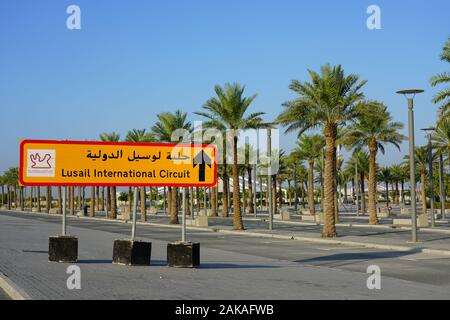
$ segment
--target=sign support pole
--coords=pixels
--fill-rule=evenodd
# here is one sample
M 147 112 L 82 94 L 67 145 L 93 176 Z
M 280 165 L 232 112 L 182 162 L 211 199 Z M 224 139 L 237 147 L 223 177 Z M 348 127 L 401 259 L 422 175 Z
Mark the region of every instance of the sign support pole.
M 132 218 L 133 219 L 132 226 L 132 230 L 131 241 L 133 241 L 135 240 L 136 230 L 137 210 L 137 206 L 138 198 L 137 194 L 138 192 L 138 188 L 136 187 L 134 187 L 133 207 L 133 211 Z
M 186 241 L 186 197 L 185 188 L 182 188 L 182 200 L 183 204 L 182 209 L 182 242 L 185 243 Z
M 62 200 L 62 236 L 66 236 L 66 193 L 67 187 L 63 187 Z

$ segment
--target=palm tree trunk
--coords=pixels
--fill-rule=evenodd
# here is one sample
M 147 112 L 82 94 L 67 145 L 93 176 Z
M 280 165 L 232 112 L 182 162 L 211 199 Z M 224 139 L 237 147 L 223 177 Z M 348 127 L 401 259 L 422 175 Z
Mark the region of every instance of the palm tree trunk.
M 278 185 L 279 191 L 279 207 L 280 211 L 283 205 L 283 196 L 282 187 L 282 183 L 283 182 L 279 181 L 279 187 Z
M 112 186 L 113 187 L 109 187 L 110 193 L 109 195 L 110 199 L 110 206 L 111 210 L 109 212 L 109 219 L 115 219 L 117 218 L 117 214 L 116 197 L 116 187 Z
M 347 185 L 348 181 L 347 181 L 344 186 L 344 190 L 345 204 L 348 204 L 348 194 Z
M 101 191 L 102 195 L 100 205 L 100 211 L 105 211 L 105 187 L 102 187 L 102 193 Z
M 4 206 L 4 185 L 1 185 L 1 199 L 0 199 L 1 201 L 0 208 Z
M 314 200 L 314 160 L 311 160 L 307 163 L 309 163 L 308 177 L 308 203 L 309 211 L 313 217 L 316 213 L 316 210 Z
M 237 148 L 238 138 L 235 131 L 233 132 L 234 136 L 233 137 L 233 165 L 232 169 L 233 177 L 233 210 L 234 214 L 233 221 L 233 226 L 235 230 L 243 230 L 244 228 L 243 222 L 241 214 L 240 201 L 239 179 L 238 164 L 238 159 Z
M 51 188 L 52 187 L 48 186 L 46 188 L 46 212 L 49 213 L 50 213 L 51 207 Z
M 226 137 L 224 136 L 223 140 L 222 161 L 222 178 L 223 182 L 222 203 L 222 217 L 228 217 L 229 209 L 229 188 L 228 181 L 227 168 L 226 145 Z
M 100 187 L 96 186 L 98 187 L 95 187 L 96 193 L 96 210 L 97 212 L 100 211 Z
M 211 191 L 211 214 L 213 217 L 217 217 L 217 187 L 213 187 Z
M 422 207 L 422 214 L 427 214 L 427 204 L 425 186 L 426 171 L 421 171 L 421 189 Z
M 178 213 L 178 195 L 177 188 L 173 187 L 169 187 L 170 199 L 170 218 L 169 223 L 172 224 L 179 224 Z
M 374 140 L 369 146 L 369 175 L 368 194 L 369 192 L 368 202 L 369 224 L 374 225 L 378 224 L 379 222 L 377 215 L 376 208 L 377 183 L 376 180 L 376 164 L 377 146 Z
M 11 210 L 11 192 L 10 185 L 7 185 L 8 200 L 7 205 L 8 210 Z
M 404 180 L 402 180 L 401 183 L 401 199 L 402 205 L 405 205 L 405 201 L 404 190 Z
M 287 192 L 288 198 L 289 207 L 293 206 L 292 205 L 292 201 L 291 186 L 291 182 L 289 179 L 287 180 L 288 186 Z
M 131 215 L 132 210 L 133 198 L 133 196 L 132 187 L 129 187 L 128 190 L 128 211 Z
M 356 193 L 355 184 L 355 179 L 353 178 L 351 179 L 352 189 L 352 205 L 355 205 L 355 197 Z
M 59 186 L 57 189 L 58 191 L 58 214 L 62 214 L 62 187 Z
M 385 181 L 386 195 L 386 205 L 389 206 L 389 186 L 388 181 Z
M 17 194 L 17 188 L 18 187 L 14 186 L 14 208 L 16 211 L 18 207 Z
M 397 180 L 395 183 L 395 203 L 398 207 L 399 203 L 399 185 Z
M 364 173 L 361 173 L 360 176 L 361 192 L 360 190 L 361 201 L 360 210 L 362 215 L 364 215 L 366 212 L 366 206 L 365 189 L 365 178 Z
M 303 209 L 305 209 L 305 187 L 304 187 L 302 182 L 301 190 L 302 206 Z
M 36 187 L 37 193 L 36 195 L 37 199 L 37 210 L 40 214 L 41 210 L 41 202 L 40 191 L 40 187 Z
M 166 214 L 169 216 L 171 216 L 171 199 L 172 187 L 168 187 L 167 190 L 167 196 L 166 194 L 167 202 L 167 207 Z
M 30 187 L 29 201 L 30 203 L 30 210 L 32 213 L 33 209 L 33 193 L 34 187 Z M 9 190 L 8 191 L 9 193 Z
M 146 191 L 145 186 L 144 186 L 140 188 L 140 198 L 141 216 L 141 220 L 142 222 L 146 222 L 147 221 L 146 198 Z
M 186 208 L 186 215 L 191 215 L 190 204 L 189 206 L 190 194 L 190 189 L 189 187 L 185 187 L 185 192 L 186 196 L 185 197 L 184 208 Z
M 324 133 L 326 142 L 325 160 L 324 181 L 324 192 L 323 196 L 324 200 L 324 211 L 325 221 L 322 234 L 322 237 L 335 237 L 337 236 L 335 224 L 335 185 L 334 170 L 336 153 L 335 152 L 335 144 L 337 132 L 336 126 L 331 124 L 326 124 L 324 129 Z
M 105 200 L 106 204 L 106 209 L 108 212 L 109 215 L 111 212 L 111 191 L 112 187 L 107 187 L 106 190 L 106 199 L 105 197 L 106 201 Z
M 91 217 L 95 217 L 95 206 L 96 202 L 95 187 L 91 187 L 91 192 L 90 197 L 91 195 L 90 208 L 90 212 L 89 216 Z
M 23 211 L 24 211 L 24 187 L 20 187 L 20 210 Z

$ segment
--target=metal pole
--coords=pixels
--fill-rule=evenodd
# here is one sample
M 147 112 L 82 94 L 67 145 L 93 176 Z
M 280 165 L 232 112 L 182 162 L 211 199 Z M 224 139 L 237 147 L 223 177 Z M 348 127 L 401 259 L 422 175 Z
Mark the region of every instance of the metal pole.
M 257 164 L 254 165 L 253 176 L 253 198 L 254 206 L 253 204 L 254 209 L 254 213 L 255 219 L 257 216 L 257 185 L 256 181 L 257 177 L 256 171 L 257 173 Z
M 296 214 L 298 210 L 297 193 L 297 183 L 296 170 L 297 168 L 295 162 L 294 165 L 294 210 Z
M 190 198 L 190 206 L 191 216 L 191 220 L 195 219 L 194 218 L 194 191 L 193 187 L 190 187 L 190 194 L 189 192 Z
M 430 200 L 431 220 L 431 227 L 434 228 L 435 226 L 435 220 L 434 199 L 434 190 L 433 169 L 432 148 L 431 135 L 428 135 L 429 144 L 428 145 L 429 165 L 430 186 Z
M 439 182 L 440 194 L 441 214 L 441 220 L 445 220 L 445 210 L 446 198 L 444 186 L 444 181 L 443 158 L 442 152 L 440 152 L 439 157 Z
M 417 242 L 417 223 L 416 200 L 416 194 L 415 185 L 416 187 L 415 178 L 415 152 L 414 129 L 414 115 L 413 108 L 414 104 L 413 102 L 413 98 L 408 98 L 408 107 L 409 129 L 409 145 L 410 167 L 410 183 L 412 218 L 412 242 Z
M 63 202 L 62 205 L 62 236 L 65 236 L 66 234 L 66 191 L 67 187 L 63 187 L 62 202 Z
M 269 199 L 269 206 L 268 210 L 269 216 L 269 230 L 273 230 L 273 214 L 272 201 L 273 203 L 272 194 L 272 179 L 271 166 L 272 162 L 271 155 L 271 129 L 269 128 L 267 132 L 268 132 L 268 139 L 267 143 L 268 153 L 268 160 L 269 158 L 268 165 L 268 170 L 269 182 L 267 187 L 270 189 L 268 189 Z
M 136 228 L 137 212 L 138 196 L 138 188 L 134 186 L 133 208 L 132 219 L 133 220 L 132 225 L 132 230 L 131 241 L 133 241 L 135 240 Z
M 242 199 L 243 203 L 242 210 L 244 217 L 246 214 L 246 206 L 245 201 L 246 203 L 245 190 L 245 169 L 244 172 L 242 176 Z
M 358 167 L 356 162 L 355 165 L 355 184 L 356 202 L 356 215 L 359 216 L 359 189 L 358 172 Z
M 182 204 L 183 202 L 182 211 L 182 241 L 183 243 L 186 242 L 186 197 L 185 188 L 182 188 Z
M 263 211 L 263 193 L 262 180 L 262 176 L 259 176 L 259 187 L 260 193 L 259 191 L 260 195 L 260 211 Z

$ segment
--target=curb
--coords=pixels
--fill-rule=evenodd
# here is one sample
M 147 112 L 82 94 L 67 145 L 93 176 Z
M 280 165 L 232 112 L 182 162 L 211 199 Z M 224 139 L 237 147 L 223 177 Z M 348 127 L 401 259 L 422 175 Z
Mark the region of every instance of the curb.
M 12 300 L 32 300 L 30 296 L 21 288 L 11 281 L 7 276 L 0 272 L 0 286 Z
M 186 229 L 207 232 L 215 232 L 224 234 L 239 235 L 286 240 L 293 240 L 316 243 L 326 244 L 345 245 L 355 247 L 361 247 L 386 250 L 399 251 L 408 251 L 415 250 L 419 253 L 431 254 L 445 256 L 450 256 L 450 250 L 446 250 L 423 248 L 419 248 L 396 245 L 390 245 L 371 243 L 364 243 L 352 241 L 329 239 L 305 237 L 290 235 L 270 234 L 266 233 L 242 231 L 229 229 L 223 229 L 211 227 L 198 227 L 186 226 Z M 90 217 L 67 216 L 68 218 L 84 220 L 92 220 L 117 223 L 131 223 L 131 221 L 127 221 Z M 181 225 L 171 225 L 147 222 L 140 222 L 139 220 L 138 225 L 144 225 L 169 228 L 181 228 Z M 39 213 L 33 212 L 33 214 L 48 216 L 61 216 L 56 214 Z M 18 213 L 32 214 L 29 212 L 21 211 Z M 435 232 L 441 231 L 434 228 Z M 18 211 L 11 210 L 11 212 L 16 212 Z

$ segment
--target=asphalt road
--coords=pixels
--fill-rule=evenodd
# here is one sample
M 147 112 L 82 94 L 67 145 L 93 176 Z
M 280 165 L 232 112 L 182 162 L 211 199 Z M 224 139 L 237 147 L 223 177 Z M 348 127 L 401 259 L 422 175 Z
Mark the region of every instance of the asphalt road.
M 205 295 L 198 293 L 199 288 L 192 282 L 182 282 L 186 287 L 193 286 L 188 291 L 187 297 L 179 293 L 161 291 L 157 296 L 142 296 L 141 298 L 193 298 L 231 298 L 235 297 L 250 298 L 266 298 L 271 296 L 260 291 L 276 285 L 278 294 L 273 298 L 360 298 L 364 299 L 377 298 L 396 299 L 409 298 L 450 298 L 450 258 L 420 253 L 388 251 L 338 245 L 328 245 L 289 240 L 280 240 L 234 235 L 227 235 L 213 232 L 188 230 L 188 240 L 201 242 L 203 270 L 218 271 L 210 281 L 209 285 L 218 285 L 221 292 L 205 290 Z M 0 212 L 0 272 L 11 271 L 11 259 L 15 258 L 16 251 L 20 251 L 21 258 L 28 259 L 28 255 L 38 256 L 45 261 L 47 246 L 47 237 L 58 231 L 61 221 L 61 217 Z M 68 219 L 69 232 L 80 237 L 80 253 L 87 254 L 97 246 L 103 248 L 97 251 L 101 258 L 84 259 L 84 264 L 93 267 L 103 268 L 111 262 L 112 241 L 104 243 L 105 237 L 110 239 L 129 237 L 132 225 L 117 222 Z M 180 229 L 138 225 L 138 237 L 144 239 L 151 239 L 156 244 L 180 240 Z M 377 265 L 381 268 L 384 290 L 380 293 L 365 289 L 366 270 L 369 265 Z M 239 282 L 247 286 L 237 291 L 226 286 L 242 274 Z M 166 269 L 164 259 L 165 250 L 161 250 L 159 259 L 154 262 L 163 269 L 162 273 L 165 278 Z M 22 234 L 30 234 L 30 240 L 19 238 L 17 233 L 9 240 L 12 230 L 21 230 Z M 26 291 L 29 276 L 23 277 L 16 275 Z M 302 277 L 311 272 L 307 284 L 297 279 Z M 35 286 L 30 295 L 40 296 L 41 292 Z M 303 293 L 292 292 L 297 287 L 308 290 Z M 42 298 L 54 298 L 53 294 L 48 292 Z M 231 278 L 226 277 L 228 269 L 234 273 Z M 329 286 L 323 283 L 326 278 Z M 35 234 L 42 227 L 42 232 Z M 31 272 L 28 268 L 23 272 Z M 115 298 L 122 297 L 119 293 Z M 91 239 L 87 245 L 86 239 Z

